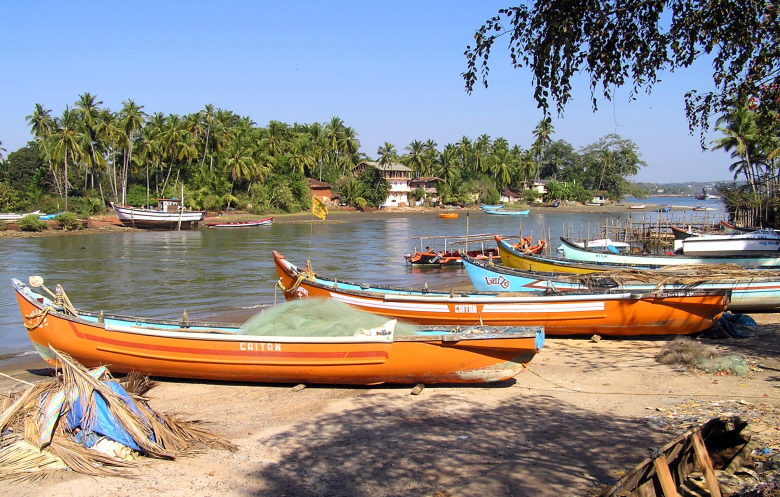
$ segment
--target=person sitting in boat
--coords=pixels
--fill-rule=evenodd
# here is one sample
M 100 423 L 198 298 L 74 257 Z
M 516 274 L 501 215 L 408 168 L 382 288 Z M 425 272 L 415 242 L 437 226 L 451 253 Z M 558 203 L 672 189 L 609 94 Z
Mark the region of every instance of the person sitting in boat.
M 431 261 L 432 263 L 436 263 L 437 262 L 442 258 L 444 254 L 440 251 L 438 251 L 435 256 Z

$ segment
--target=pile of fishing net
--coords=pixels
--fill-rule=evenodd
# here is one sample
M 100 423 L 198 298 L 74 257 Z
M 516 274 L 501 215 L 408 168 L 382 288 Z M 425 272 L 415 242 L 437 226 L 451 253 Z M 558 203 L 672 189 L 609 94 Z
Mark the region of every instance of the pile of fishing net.
M 212 447 L 233 451 L 237 448 L 226 440 L 198 426 L 196 422 L 188 422 L 154 411 L 141 396 L 154 384 L 139 375 L 130 374 L 120 385 L 105 367 L 88 370 L 67 355 L 52 349 L 60 365 L 60 372 L 54 380 L 32 385 L 22 392 L 0 395 L 0 479 L 18 479 L 40 477 L 53 471 L 66 469 L 90 475 L 127 476 L 127 470 L 135 466 L 137 458 L 143 456 L 170 459 Z
M 347 337 L 359 335 L 371 334 L 372 330 L 383 329 L 395 335 L 414 335 L 414 325 L 398 321 L 356 309 L 335 299 L 312 298 L 295 300 L 267 309 L 251 318 L 241 326 L 240 334 L 259 336 L 327 337 Z
M 748 372 L 748 365 L 744 357 L 739 354 L 719 354 L 716 349 L 707 346 L 702 343 L 686 337 L 679 337 L 663 347 L 656 357 L 657 362 L 669 365 L 680 365 L 697 368 L 712 373 L 724 372 L 738 376 L 745 376 Z

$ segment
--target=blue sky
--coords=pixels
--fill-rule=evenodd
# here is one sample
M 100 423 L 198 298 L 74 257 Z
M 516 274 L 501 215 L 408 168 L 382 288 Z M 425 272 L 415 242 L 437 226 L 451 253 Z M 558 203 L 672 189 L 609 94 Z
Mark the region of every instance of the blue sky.
M 143 106 L 146 113 L 195 113 L 209 103 L 250 118 L 261 126 L 273 120 L 291 123 L 327 122 L 336 115 L 357 132 L 362 151 L 373 157 L 384 142 L 391 142 L 400 153 L 413 140 L 434 139 L 440 148 L 465 136 L 475 138 L 483 134 L 528 148 L 541 114 L 533 100 L 529 72 L 511 69 L 503 45 L 494 48 L 489 89 L 480 86 L 470 95 L 466 94 L 460 73 L 466 69 L 464 51 L 477 27 L 509 2 L 483 1 L 368 2 L 362 1 L 237 2 L 153 2 L 143 0 L 131 2 L 4 2 L 0 33 L 0 140 L 10 153 L 31 139 L 25 118 L 39 102 L 57 115 L 87 90 L 116 112 L 128 98 Z M 601 102 L 598 113 L 592 112 L 587 81 L 583 79 L 563 117 L 554 116 L 555 139 L 564 139 L 579 149 L 614 131 L 636 142 L 647 165 L 635 179 L 642 181 L 670 182 L 730 180 L 728 153 L 700 151 L 698 134 L 690 136 L 684 114 L 682 95 L 689 88 L 709 89 L 711 80 L 708 63 L 694 68 L 664 77 L 649 96 L 641 93 L 633 103 L 623 91 L 615 102 Z

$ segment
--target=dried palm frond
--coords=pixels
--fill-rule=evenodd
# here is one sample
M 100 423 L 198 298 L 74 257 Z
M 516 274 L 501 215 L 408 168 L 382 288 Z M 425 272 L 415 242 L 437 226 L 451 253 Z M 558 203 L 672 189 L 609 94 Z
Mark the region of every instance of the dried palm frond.
M 85 368 L 67 355 L 52 348 L 53 352 L 61 366 L 63 381 L 66 387 L 74 387 L 78 390 L 83 413 L 82 422 L 82 428 L 89 433 L 96 418 L 96 407 L 93 393 L 99 394 L 105 401 L 108 408 L 120 425 L 138 445 L 144 454 L 155 457 L 172 459 L 175 455 L 150 439 L 151 431 L 150 424 L 150 414 L 141 410 L 135 411 L 117 394 L 101 381 L 93 378 Z
M 152 426 L 157 440 L 165 447 L 175 450 L 181 453 L 189 453 L 199 450 L 204 447 L 221 449 L 235 452 L 238 447 L 227 440 L 202 427 L 198 426 L 199 422 L 181 420 L 169 415 L 158 413 L 159 423 L 153 422 Z
M 85 474 L 97 476 L 130 476 L 123 469 L 136 466 L 133 462 L 112 457 L 79 444 L 66 437 L 62 437 L 54 440 L 47 450 L 59 458 L 73 471 Z
M 142 397 L 150 390 L 155 387 L 158 383 L 147 376 L 143 375 L 137 371 L 131 371 L 119 382 L 125 390 L 130 394 L 134 396 Z
M 57 455 L 45 450 L 40 450 L 34 445 L 26 441 L 16 434 L 8 434 L 0 437 L 0 479 L 17 479 L 21 477 L 40 476 L 40 473 L 49 471 L 67 469 L 67 465 Z
M 40 395 L 51 387 L 51 384 L 47 382 L 34 385 L 28 388 L 13 399 L 9 406 L 4 409 L 0 415 L 0 432 L 6 429 L 9 425 L 14 424 L 16 428 L 22 428 L 23 424 L 15 424 L 14 419 L 23 422 L 23 418 L 18 417 L 19 413 L 28 413 L 33 409 L 37 409 L 37 405 Z

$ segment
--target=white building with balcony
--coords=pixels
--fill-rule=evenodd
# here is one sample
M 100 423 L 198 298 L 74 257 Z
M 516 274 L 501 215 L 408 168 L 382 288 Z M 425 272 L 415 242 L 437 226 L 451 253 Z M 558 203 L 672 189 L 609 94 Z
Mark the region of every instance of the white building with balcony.
M 412 190 L 409 183 L 412 178 L 412 170 L 403 164 L 397 163 L 387 164 L 381 165 L 377 162 L 371 161 L 364 161 L 357 165 L 354 170 L 355 175 L 361 172 L 369 166 L 375 167 L 381 172 L 384 179 L 388 181 L 390 188 L 388 195 L 384 203 L 380 205 L 380 208 L 387 207 L 406 207 L 410 205 L 409 200 L 409 195 Z

